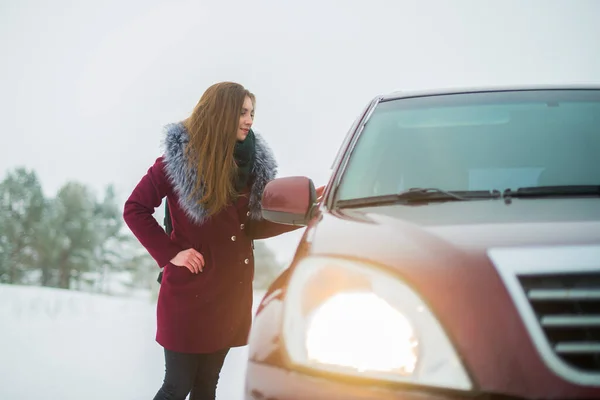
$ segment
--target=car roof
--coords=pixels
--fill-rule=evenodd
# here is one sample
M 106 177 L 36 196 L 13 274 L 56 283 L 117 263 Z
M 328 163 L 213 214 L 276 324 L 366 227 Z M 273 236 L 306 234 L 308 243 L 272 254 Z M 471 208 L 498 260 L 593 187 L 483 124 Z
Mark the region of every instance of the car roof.
M 516 91 L 541 90 L 600 90 L 600 84 L 547 84 L 543 85 L 525 85 L 503 86 L 464 87 L 433 89 L 400 91 L 396 91 L 379 97 L 382 101 L 399 99 L 404 98 L 428 96 L 452 94 L 480 93 L 485 92 Z

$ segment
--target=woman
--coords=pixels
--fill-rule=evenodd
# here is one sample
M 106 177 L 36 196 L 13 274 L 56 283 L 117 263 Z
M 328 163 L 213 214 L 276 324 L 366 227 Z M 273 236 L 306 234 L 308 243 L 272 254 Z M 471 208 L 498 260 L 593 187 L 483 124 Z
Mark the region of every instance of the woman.
M 136 187 L 124 206 L 124 220 L 141 243 L 164 271 L 157 304 L 157 342 L 164 347 L 166 370 L 165 379 L 155 399 L 183 399 L 191 392 L 191 399 L 214 399 L 219 374 L 229 348 L 246 345 L 251 322 L 252 286 L 254 267 L 252 240 L 275 236 L 298 227 L 274 224 L 261 219 L 260 200 L 266 183 L 276 176 L 276 163 L 272 152 L 262 137 L 251 130 L 254 116 L 255 96 L 241 85 L 229 82 L 212 85 L 203 95 L 189 118 L 180 123 L 168 125 L 166 131 L 165 150 Z M 152 215 L 165 196 L 168 200 L 173 232 L 168 236 Z

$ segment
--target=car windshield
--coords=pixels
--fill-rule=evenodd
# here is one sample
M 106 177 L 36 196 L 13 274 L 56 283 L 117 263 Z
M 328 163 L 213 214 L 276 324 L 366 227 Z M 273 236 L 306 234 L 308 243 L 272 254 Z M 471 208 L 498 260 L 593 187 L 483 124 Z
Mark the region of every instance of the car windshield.
M 600 90 L 521 90 L 454 94 L 405 98 L 384 101 L 377 106 L 364 128 L 349 159 L 336 198 L 342 201 L 401 193 L 412 188 L 434 188 L 447 191 L 503 190 L 524 187 L 578 185 L 600 185 Z

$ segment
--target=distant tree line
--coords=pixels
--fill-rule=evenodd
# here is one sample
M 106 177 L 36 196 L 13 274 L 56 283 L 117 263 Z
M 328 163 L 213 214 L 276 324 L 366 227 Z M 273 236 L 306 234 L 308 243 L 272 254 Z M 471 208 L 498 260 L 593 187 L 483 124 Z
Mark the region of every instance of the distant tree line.
M 40 180 L 34 171 L 21 167 L 7 172 L 0 184 L 0 283 L 42 286 L 107 293 L 111 293 L 116 281 L 120 287 L 134 289 L 152 289 L 158 285 L 155 281 L 158 269 L 154 261 L 126 228 L 122 219 L 122 205 L 117 201 L 113 185 L 109 185 L 99 199 L 87 185 L 76 182 L 68 182 L 59 189 L 55 196 L 49 198 L 44 195 Z M 272 251 L 263 242 L 257 242 L 255 250 L 256 260 L 255 288 L 265 288 L 274 279 L 281 269 Z

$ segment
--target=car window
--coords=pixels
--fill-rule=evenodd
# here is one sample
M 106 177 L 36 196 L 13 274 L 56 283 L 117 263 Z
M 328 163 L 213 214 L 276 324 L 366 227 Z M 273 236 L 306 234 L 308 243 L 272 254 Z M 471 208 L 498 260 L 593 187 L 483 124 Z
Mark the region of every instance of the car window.
M 600 90 L 530 90 L 442 95 L 389 100 L 381 103 L 368 121 L 351 155 L 339 187 L 338 199 L 343 200 L 396 193 L 413 188 L 438 188 L 446 190 L 501 190 L 526 186 L 575 185 L 600 185 Z

